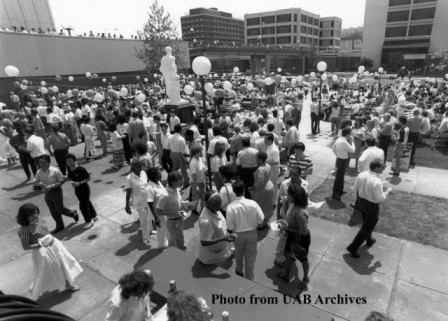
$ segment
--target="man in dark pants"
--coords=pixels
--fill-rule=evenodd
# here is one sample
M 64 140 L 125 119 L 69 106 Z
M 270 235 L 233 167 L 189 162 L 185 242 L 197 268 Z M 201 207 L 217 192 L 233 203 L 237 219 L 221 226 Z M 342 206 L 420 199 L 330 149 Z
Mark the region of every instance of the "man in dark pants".
M 254 181 L 253 173 L 255 172 L 258 166 L 257 158 L 258 150 L 250 146 L 250 137 L 243 137 L 242 142 L 243 150 L 239 151 L 236 160 L 236 164 L 238 167 L 238 173 L 240 178 L 243 182 L 245 186 L 245 197 L 251 199 L 251 192 L 253 187 Z
M 83 216 L 85 223 L 84 228 L 88 229 L 92 227 L 94 222 L 98 220 L 96 211 L 93 205 L 90 200 L 90 188 L 87 182 L 90 180 L 90 176 L 86 169 L 82 166 L 78 166 L 76 162 L 76 156 L 72 154 L 68 154 L 66 157 L 66 160 L 68 172 L 68 179 L 71 181 L 75 191 L 75 195 L 76 195 L 79 201 L 79 207 Z
M 346 127 L 342 129 L 342 135 L 335 142 L 332 147 L 333 151 L 336 156 L 336 173 L 333 188 L 332 199 L 337 201 L 341 201 L 341 197 L 344 193 L 344 180 L 345 172 L 350 162 L 349 153 L 355 153 L 355 147 L 353 138 L 351 136 L 351 127 Z
M 358 249 L 365 241 L 367 246 L 371 246 L 377 241 L 372 237 L 372 233 L 378 221 L 379 205 L 392 191 L 390 188 L 385 191 L 381 179 L 377 176 L 384 171 L 385 167 L 384 162 L 379 159 L 374 159 L 370 164 L 370 171 L 365 171 L 359 174 L 354 185 L 354 189 L 357 199 L 355 204 L 355 208 L 360 211 L 363 219 L 363 223 L 359 231 L 352 242 L 347 248 L 347 251 L 355 258 L 359 258 L 359 254 L 357 252 Z
M 66 163 L 65 159 L 68 153 L 70 145 L 70 141 L 68 137 L 63 133 L 59 132 L 59 125 L 54 123 L 51 127 L 52 131 L 48 141 L 50 146 L 53 148 L 54 156 L 58 165 L 58 166 L 61 171 L 63 176 L 67 175 L 66 174 Z
M 43 155 L 39 157 L 39 163 L 40 169 L 37 171 L 35 179 L 36 184 L 40 185 L 45 193 L 45 201 L 50 211 L 52 217 L 56 223 L 56 228 L 50 233 L 55 234 L 64 229 L 64 223 L 62 217 L 64 215 L 73 218 L 78 223 L 79 217 L 76 210 L 72 211 L 63 206 L 63 192 L 61 187 L 65 180 L 59 169 L 51 165 L 51 159 L 49 155 Z
M 37 169 L 36 165 L 33 158 L 31 157 L 30 153 L 26 148 L 27 143 L 23 127 L 17 124 L 14 124 L 17 134 L 13 136 L 10 140 L 10 145 L 16 150 L 19 155 L 19 159 L 22 167 L 27 177 L 27 181 L 31 179 L 31 173 L 29 169 L 30 167 L 34 176 L 36 175 Z
M 168 173 L 172 172 L 173 164 L 170 155 L 170 151 L 168 148 L 168 140 L 170 139 L 171 135 L 169 131 L 168 130 L 168 124 L 164 122 L 163 121 L 160 125 L 161 131 L 161 139 L 162 149 L 161 164 L 164 170 Z

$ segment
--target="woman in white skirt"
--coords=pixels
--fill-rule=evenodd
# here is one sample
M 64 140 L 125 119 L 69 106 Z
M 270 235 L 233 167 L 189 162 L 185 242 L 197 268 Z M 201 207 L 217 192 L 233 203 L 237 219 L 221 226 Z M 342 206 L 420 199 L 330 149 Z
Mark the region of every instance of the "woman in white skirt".
M 21 226 L 18 233 L 24 250 L 31 250 L 34 267 L 35 278 L 33 283 L 30 287 L 31 297 L 35 300 L 45 292 L 65 288 L 65 290 L 74 292 L 79 290 L 80 288 L 74 284 L 74 279 L 82 272 L 82 268 L 75 258 L 71 255 L 60 241 L 52 236 L 49 232 L 45 221 L 39 215 L 39 208 L 35 205 L 27 202 L 18 209 L 17 221 Z
M 149 167 L 146 172 L 148 180 L 147 186 L 148 194 L 148 199 L 147 199 L 150 212 L 154 219 L 155 224 L 157 227 L 158 244 L 158 248 L 168 248 L 168 234 L 166 226 L 166 222 L 167 220 L 166 216 L 156 216 L 155 206 L 159 198 L 163 195 L 167 195 L 166 189 L 161 182 L 162 177 L 160 172 L 157 167 Z

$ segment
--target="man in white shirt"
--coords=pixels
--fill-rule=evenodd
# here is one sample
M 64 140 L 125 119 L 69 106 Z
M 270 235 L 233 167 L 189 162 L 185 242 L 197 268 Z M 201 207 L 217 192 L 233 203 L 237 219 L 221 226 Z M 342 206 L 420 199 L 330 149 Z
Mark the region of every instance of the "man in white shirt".
M 332 147 L 333 151 L 336 156 L 336 173 L 333 188 L 332 200 L 341 201 L 341 197 L 344 193 L 344 180 L 345 172 L 350 162 L 349 153 L 355 153 L 355 147 L 353 139 L 351 135 L 351 127 L 344 127 L 342 131 L 341 137 L 336 140 Z
M 264 144 L 266 147 L 267 158 L 266 162 L 270 165 L 271 169 L 270 174 L 270 179 L 274 186 L 274 192 L 273 205 L 277 204 L 278 183 L 278 179 L 280 174 L 280 154 L 279 150 L 277 146 L 274 142 L 275 138 L 273 133 L 268 133 L 264 138 Z
M 226 215 L 227 228 L 237 235 L 235 242 L 235 256 L 236 264 L 235 273 L 248 279 L 253 280 L 254 276 L 254 267 L 257 251 L 257 227 L 264 221 L 264 215 L 260 207 L 255 201 L 244 198 L 244 183 L 241 181 L 237 181 L 232 186 L 233 190 L 236 195 L 236 200 L 227 206 Z M 244 275 L 243 272 L 243 266 L 244 268 Z
M 161 122 L 160 125 L 161 133 L 160 131 L 160 136 L 162 148 L 161 164 L 164 170 L 168 173 L 172 172 L 173 165 L 172 161 L 170 157 L 170 152 L 169 148 L 168 143 L 171 137 L 171 135 L 168 129 L 168 124 L 165 122 Z
M 170 113 L 170 118 L 169 123 L 170 127 L 170 131 L 174 131 L 174 129 L 176 125 L 181 123 L 180 120 L 180 118 L 176 115 L 176 111 L 175 110 L 171 110 Z
M 223 142 L 225 146 L 225 150 L 227 151 L 230 147 L 230 145 L 227 139 L 223 136 L 222 135 L 222 131 L 220 127 L 215 125 L 212 130 L 213 130 L 213 139 L 210 140 L 209 147 L 207 151 L 211 158 L 215 153 L 215 147 L 217 142 Z
M 34 126 L 29 124 L 26 128 L 26 133 L 28 137 L 27 142 L 26 148 L 30 155 L 34 160 L 36 167 L 38 167 L 39 163 L 38 158 L 42 155 L 48 154 L 48 153 L 45 147 L 45 143 L 44 139 L 34 133 Z
M 377 241 L 372 237 L 372 233 L 378 221 L 379 208 L 379 204 L 385 200 L 387 196 L 391 193 L 392 189 L 388 189 L 384 191 L 383 181 L 377 176 L 384 171 L 385 165 L 381 159 L 375 159 L 370 164 L 370 170 L 360 173 L 357 178 L 354 187 L 354 191 L 357 199 L 354 207 L 362 213 L 363 223 L 359 231 L 352 242 L 347 248 L 347 251 L 355 258 L 359 258 L 359 254 L 357 252 L 358 249 L 365 241 L 367 246 L 371 246 Z
M 420 131 L 420 135 L 424 136 L 428 134 L 431 129 L 430 119 L 429 119 L 427 110 L 424 110 L 422 113 L 422 119 L 420 128 L 419 133 Z
M 371 137 L 367 137 L 365 142 L 368 147 L 363 152 L 360 157 L 358 161 L 358 173 L 365 172 L 363 171 L 368 171 L 370 168 L 370 163 L 375 159 L 379 159 L 383 160 L 384 158 L 384 151 L 376 146 L 376 142 L 375 138 Z

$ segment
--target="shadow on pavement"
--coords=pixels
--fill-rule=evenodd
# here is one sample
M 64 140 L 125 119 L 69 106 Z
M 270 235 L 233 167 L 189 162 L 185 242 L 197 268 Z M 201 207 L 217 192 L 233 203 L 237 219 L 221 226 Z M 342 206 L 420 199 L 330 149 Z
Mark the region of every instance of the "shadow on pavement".
M 359 247 L 358 253 L 360 256 L 360 258 L 354 258 L 348 253 L 344 253 L 343 256 L 344 261 L 353 269 L 353 271 L 360 275 L 369 275 L 376 271 L 376 269 L 382 266 L 381 262 L 377 261 L 372 265 L 371 264 L 374 256 L 368 252 L 366 246 Z
M 226 279 L 231 277 L 230 274 L 226 273 L 216 274 L 212 272 L 218 268 L 218 266 L 216 265 L 206 265 L 202 263 L 198 260 L 197 259 L 191 269 L 193 277 L 196 278 L 209 278 Z
M 118 168 L 111 168 L 113 167 L 109 168 L 105 170 L 102 173 L 101 171 L 101 175 L 111 174 L 119 172 L 120 169 Z
M 299 275 L 299 271 L 297 267 L 297 261 L 294 265 L 293 263 L 290 273 L 291 278 L 289 280 L 293 280 L 288 283 L 281 279 L 277 277 L 277 274 L 283 272 L 283 268 L 279 268 L 275 266 L 275 265 L 265 271 L 266 276 L 272 280 L 272 285 L 275 290 L 283 294 L 296 296 L 299 292 L 299 286 L 301 282 Z M 277 286 L 277 289 L 274 287 Z
M 86 231 L 88 231 L 84 229 L 84 224 L 79 224 L 71 223 L 62 231 L 58 233 L 58 237 L 63 240 L 69 240 L 81 234 Z
M 20 183 L 10 187 L 6 187 L 2 188 L 4 190 L 10 192 L 20 188 L 24 187 L 28 185 L 32 185 L 32 180 L 28 181 L 25 180 Z
M 153 259 L 161 253 L 163 252 L 163 249 L 159 248 L 157 249 L 151 249 L 141 256 L 134 265 L 134 269 L 137 269 L 144 265 L 148 262 Z
M 72 297 L 72 292 L 68 291 L 63 291 L 55 290 L 53 291 L 44 293 L 37 301 L 41 306 L 49 309 L 62 303 L 68 300 Z
M 15 197 L 11 197 L 12 200 L 15 200 L 21 202 L 29 199 L 38 195 L 42 194 L 44 193 L 40 190 L 33 190 L 27 193 L 25 193 L 19 194 L 19 195 Z
M 140 221 L 138 220 L 128 224 L 122 225 L 121 229 L 121 233 L 127 234 L 134 233 L 138 231 L 140 226 Z
M 324 199 L 330 209 L 336 210 L 339 209 L 346 208 L 346 206 L 343 202 L 339 201 L 337 201 L 331 198 L 332 197 L 328 197 Z
M 389 183 L 393 185 L 397 185 L 401 183 L 402 179 L 398 176 L 393 176 L 389 178 L 386 178 L 387 181 L 389 181 Z

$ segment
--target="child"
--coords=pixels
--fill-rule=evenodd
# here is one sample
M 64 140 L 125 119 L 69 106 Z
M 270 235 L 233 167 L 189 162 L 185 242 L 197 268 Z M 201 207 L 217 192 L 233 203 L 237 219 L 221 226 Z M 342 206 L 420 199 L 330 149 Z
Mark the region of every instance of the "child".
M 122 140 L 124 136 L 119 133 L 117 129 L 117 125 L 112 123 L 111 128 L 112 133 L 111 135 L 111 139 L 113 150 L 113 166 L 111 166 L 115 169 L 118 169 L 124 166 L 124 160 L 125 156 L 124 153 L 124 149 Z
M 192 212 L 197 215 L 201 212 L 205 202 L 204 200 L 205 194 L 205 166 L 202 159 L 203 155 L 203 147 L 200 145 L 194 145 L 191 150 L 191 159 L 189 168 L 192 176 L 192 183 L 191 185 L 193 202 L 201 200 L 201 206 L 199 212 L 195 208 Z
M 86 160 L 90 160 L 91 157 L 95 157 L 95 153 L 94 132 L 95 134 L 94 128 L 90 123 L 90 119 L 87 115 L 83 115 L 82 118 L 82 122 L 83 122 L 80 127 L 80 131 L 83 136 L 84 136 L 85 142 L 85 156 Z
M 223 187 L 224 183 L 219 173 L 219 168 L 227 164 L 226 154 L 225 156 L 226 148 L 225 143 L 221 141 L 218 141 L 215 146 L 214 152 L 214 156 L 212 158 L 210 162 L 211 171 L 213 176 L 213 180 L 217 191 L 219 191 Z
M 290 157 L 288 162 L 289 168 L 293 167 L 297 167 L 300 168 L 301 172 L 301 178 L 306 180 L 307 175 L 308 175 L 312 174 L 313 166 L 311 159 L 305 156 L 304 153 L 305 149 L 305 145 L 301 142 L 299 142 L 294 145 L 292 149 L 293 153 Z

